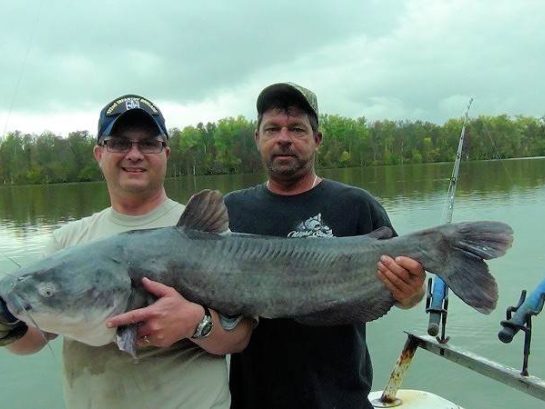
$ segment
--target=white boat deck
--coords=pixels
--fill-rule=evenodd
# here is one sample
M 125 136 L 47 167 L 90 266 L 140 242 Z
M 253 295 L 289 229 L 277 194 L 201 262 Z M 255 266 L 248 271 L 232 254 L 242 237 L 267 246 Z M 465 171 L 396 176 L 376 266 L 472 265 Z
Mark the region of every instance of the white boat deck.
M 418 390 L 402 389 L 397 392 L 396 396 L 398 400 L 391 404 L 383 404 L 380 400 L 383 391 L 374 391 L 369 394 L 369 399 L 375 408 L 387 408 L 394 407 L 400 409 L 463 409 L 462 407 L 451 402 L 441 397 L 431 393 Z

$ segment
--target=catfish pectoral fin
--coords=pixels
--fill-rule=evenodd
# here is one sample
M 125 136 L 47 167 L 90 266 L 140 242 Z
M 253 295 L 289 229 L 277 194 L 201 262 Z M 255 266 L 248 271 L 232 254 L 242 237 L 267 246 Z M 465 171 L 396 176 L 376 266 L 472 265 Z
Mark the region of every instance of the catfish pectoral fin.
M 119 349 L 120 350 L 129 353 L 133 358 L 137 359 L 136 348 L 137 332 L 138 326 L 135 324 L 131 324 L 131 325 L 119 327 L 116 334 L 116 343 Z

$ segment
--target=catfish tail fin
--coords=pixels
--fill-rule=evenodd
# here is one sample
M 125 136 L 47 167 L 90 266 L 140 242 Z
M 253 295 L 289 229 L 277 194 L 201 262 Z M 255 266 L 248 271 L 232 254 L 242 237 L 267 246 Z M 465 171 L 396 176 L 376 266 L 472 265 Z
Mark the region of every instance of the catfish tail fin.
M 488 314 L 495 309 L 498 296 L 497 284 L 494 278 L 489 272 L 488 266 L 484 260 L 488 260 L 502 256 L 511 246 L 513 239 L 513 232 L 510 226 L 502 222 L 482 221 L 480 222 L 469 222 L 444 225 L 439 228 L 442 240 L 439 246 L 442 254 L 442 260 L 433 262 L 433 266 L 428 264 L 425 268 L 441 277 L 452 291 L 466 303 L 481 313 Z

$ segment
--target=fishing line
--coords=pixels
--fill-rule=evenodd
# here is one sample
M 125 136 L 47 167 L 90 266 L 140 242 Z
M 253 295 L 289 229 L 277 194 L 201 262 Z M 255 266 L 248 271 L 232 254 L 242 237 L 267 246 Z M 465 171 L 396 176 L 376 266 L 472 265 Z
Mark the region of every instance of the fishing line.
M 479 136 L 488 139 L 492 154 L 492 158 L 487 160 L 498 160 L 502 170 L 502 177 L 504 177 L 513 185 L 513 180 L 508 171 L 503 158 L 501 157 L 500 152 L 494 137 L 486 120 L 482 120 L 482 132 Z M 471 133 L 472 124 L 474 124 L 476 120 L 471 120 L 467 117 L 468 111 L 467 111 L 463 126 L 465 130 L 469 129 L 469 135 L 466 136 L 466 141 L 464 142 L 464 146 L 469 146 L 467 153 L 470 157 L 471 144 L 472 144 L 471 140 L 477 136 Z M 444 209 L 442 215 L 444 220 L 452 221 L 452 213 L 449 217 L 448 212 L 453 212 L 454 198 L 450 185 L 447 200 L 447 204 Z M 472 97 L 466 109 L 469 110 L 473 100 Z M 459 183 L 460 179 L 458 176 L 454 182 L 456 186 Z M 479 216 L 480 212 L 473 212 L 474 216 Z M 460 154 L 464 151 L 463 149 Z M 454 188 L 455 193 L 456 188 Z
M 504 159 L 508 159 L 506 158 L 501 158 L 499 152 L 499 150 L 491 132 L 490 131 L 488 126 L 486 122 L 484 122 L 483 125 L 484 134 L 487 136 L 492 146 L 493 158 L 495 160 L 499 160 L 504 175 L 510 183 L 511 184 L 513 184 L 513 179 L 511 178 L 506 166 L 505 167 Z
M 31 50 L 33 46 L 37 30 L 39 20 L 44 1 L 45 0 L 40 0 L 36 12 L 34 23 L 32 26 L 30 39 L 24 56 L 21 68 L 10 102 L 2 134 L 1 137 L 5 136 L 9 122 L 10 117 L 14 106 L 16 97 L 18 93 L 27 64 L 28 59 Z

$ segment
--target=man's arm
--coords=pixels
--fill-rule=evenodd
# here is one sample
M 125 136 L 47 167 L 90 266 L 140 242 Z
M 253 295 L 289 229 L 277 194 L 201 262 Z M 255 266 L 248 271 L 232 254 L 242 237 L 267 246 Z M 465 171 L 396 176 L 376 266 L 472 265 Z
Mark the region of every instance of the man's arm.
M 6 304 L 2 298 L 0 298 L 0 346 L 3 346 L 10 351 L 16 354 L 30 354 L 41 350 L 48 340 L 54 338 L 52 335 L 43 333 L 35 328 L 29 327 L 23 322 L 14 317 L 8 309 Z
M 408 257 L 400 256 L 394 259 L 388 256 L 382 256 L 377 265 L 378 268 L 377 275 L 385 285 L 391 292 L 396 302 L 396 306 L 405 309 L 415 306 L 423 297 L 425 293 L 424 285 L 426 274 L 421 264 L 417 261 Z
M 231 330 L 227 331 L 222 327 L 217 312 L 211 310 L 213 324 L 213 328 L 209 336 L 205 338 L 195 339 L 191 338 L 198 324 L 204 316 L 204 309 L 201 305 L 188 301 L 173 288 L 157 282 L 144 278 L 142 282 L 146 290 L 158 297 L 156 302 L 146 307 L 130 311 L 111 318 L 107 324 L 110 328 L 137 323 L 140 323 L 138 330 L 138 345 L 143 346 L 150 344 L 159 347 L 167 347 L 182 339 L 186 338 L 197 344 L 209 353 L 220 355 L 242 351 L 248 343 L 255 322 L 250 319 L 243 319 Z
M 19 339 L 8 345 L 6 347 L 9 351 L 15 354 L 22 355 L 26 355 L 35 353 L 39 351 L 46 345 L 48 341 L 53 339 L 58 336 L 54 334 L 45 333 L 33 327 L 29 327 L 25 335 Z

